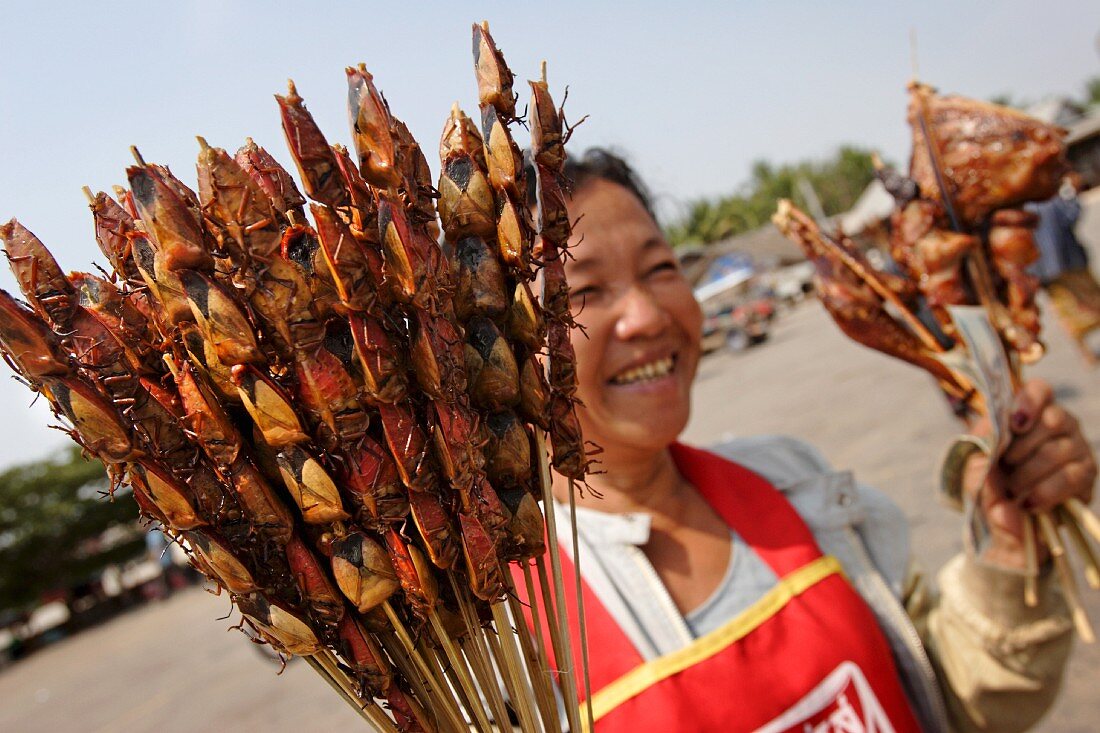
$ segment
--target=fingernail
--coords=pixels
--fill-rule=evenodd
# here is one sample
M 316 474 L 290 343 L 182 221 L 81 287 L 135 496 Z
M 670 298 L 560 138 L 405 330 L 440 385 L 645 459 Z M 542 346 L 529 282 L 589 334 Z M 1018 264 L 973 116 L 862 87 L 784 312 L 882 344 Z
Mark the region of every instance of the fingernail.
M 1027 427 L 1030 417 L 1028 413 L 1024 410 L 1017 410 L 1011 417 L 1011 427 L 1017 431 L 1022 431 Z

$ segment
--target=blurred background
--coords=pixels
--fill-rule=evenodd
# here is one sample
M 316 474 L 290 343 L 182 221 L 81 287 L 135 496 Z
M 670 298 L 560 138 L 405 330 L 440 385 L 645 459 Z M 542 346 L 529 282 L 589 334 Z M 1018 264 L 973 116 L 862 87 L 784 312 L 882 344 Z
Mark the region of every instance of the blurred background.
M 730 435 L 780 431 L 812 440 L 832 461 L 893 495 L 913 521 L 915 554 L 931 570 L 959 548 L 959 519 L 936 503 L 933 480 L 940 454 L 960 427 L 923 374 L 845 340 L 809 294 L 809 269 L 798 251 L 767 224 L 778 198 L 789 197 L 819 219 L 844 228 L 873 258 L 883 248 L 892 200 L 873 179 L 871 151 L 904 169 L 909 152 L 905 83 L 915 75 L 943 91 L 1010 105 L 1067 128 L 1070 157 L 1086 188 L 1100 186 L 1100 5 L 1066 2 L 928 2 L 902 10 L 875 3 L 699 3 L 683 9 L 642 1 L 623 8 L 575 2 L 523 6 L 489 3 L 431 7 L 241 2 L 28 4 L 4 8 L 4 52 L 0 58 L 0 216 L 16 216 L 51 248 L 65 269 L 90 270 L 100 258 L 81 186 L 103 191 L 124 180 L 130 145 L 191 183 L 198 136 L 233 150 L 249 135 L 289 166 L 274 100 L 290 76 L 332 142 L 348 142 L 343 67 L 362 61 L 431 158 L 452 101 L 476 107 L 468 24 L 486 17 L 517 78 L 535 77 L 544 58 L 555 98 L 568 86 L 567 119 L 580 120 L 571 147 L 609 146 L 627 155 L 653 190 L 661 220 L 707 310 L 706 348 L 688 440 L 704 444 Z M 0 369 L 0 730 L 311 730 L 359 724 L 302 663 L 291 663 L 284 674 L 258 647 L 226 633 L 229 599 L 208 595 L 160 535 L 140 527 L 129 495 L 106 501 L 103 469 L 80 458 L 45 407 Z M 1029 373 L 1049 379 L 1100 450 L 1100 373 L 1084 358 L 1091 343 L 1045 315 L 1048 356 Z M 1095 686 L 1100 677 L 1100 652 L 1077 649 L 1061 702 L 1041 728 L 1062 732 L 1095 730 Z M 1078 235 L 1096 262 L 1100 254 L 1100 188 L 1082 191 Z M 1100 602 L 1086 593 L 1089 610 L 1100 621 Z M 0 287 L 15 287 L 5 268 Z

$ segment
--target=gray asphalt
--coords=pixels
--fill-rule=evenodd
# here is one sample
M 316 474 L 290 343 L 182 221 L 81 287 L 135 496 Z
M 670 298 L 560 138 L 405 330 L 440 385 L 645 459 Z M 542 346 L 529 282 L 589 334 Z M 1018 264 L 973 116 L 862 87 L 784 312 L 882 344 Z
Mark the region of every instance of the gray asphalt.
M 149 732 L 236 730 L 309 731 L 353 729 L 362 724 L 302 661 L 292 663 L 282 675 L 229 626 L 227 599 L 193 589 L 132 612 L 105 625 L 55 645 L 0 674 L 0 730 L 31 733 L 63 730 Z M 843 338 L 815 302 L 808 302 L 781 316 L 769 343 L 740 355 L 716 354 L 704 359 L 695 396 L 695 414 L 685 439 L 702 444 L 735 434 L 788 433 L 815 443 L 836 466 L 854 470 L 859 478 L 882 488 L 902 506 L 912 523 L 914 554 L 931 571 L 961 547 L 959 517 L 938 503 L 932 483 L 941 453 L 960 428 L 939 399 L 930 380 L 913 368 L 864 349 Z M 1100 369 L 1089 370 L 1057 324 L 1047 322 L 1045 331 L 1050 353 L 1028 373 L 1051 381 L 1063 403 L 1078 415 L 1095 449 L 1100 450 Z M 1100 678 L 1100 646 L 1076 646 L 1061 698 L 1039 729 L 1067 733 L 1096 731 L 1096 688 Z M 1080 230 L 1100 263 L 1100 196 L 1093 196 Z M 1100 629 L 1100 593 L 1085 591 L 1087 608 Z

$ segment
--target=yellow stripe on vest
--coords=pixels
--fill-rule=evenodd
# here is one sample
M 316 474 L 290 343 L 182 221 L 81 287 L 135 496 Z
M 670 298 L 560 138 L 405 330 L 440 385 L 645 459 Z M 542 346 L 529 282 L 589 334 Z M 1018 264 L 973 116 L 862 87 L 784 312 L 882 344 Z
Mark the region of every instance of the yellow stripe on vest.
M 750 633 L 780 611 L 791 600 L 830 575 L 844 573 L 838 559 L 831 556 L 823 556 L 803 566 L 780 579 L 772 589 L 752 605 L 723 626 L 697 639 L 682 649 L 640 665 L 592 695 L 593 720 L 598 720 L 615 708 L 659 682 L 701 662 L 713 656 Z M 582 703 L 582 721 L 587 719 L 586 703 Z

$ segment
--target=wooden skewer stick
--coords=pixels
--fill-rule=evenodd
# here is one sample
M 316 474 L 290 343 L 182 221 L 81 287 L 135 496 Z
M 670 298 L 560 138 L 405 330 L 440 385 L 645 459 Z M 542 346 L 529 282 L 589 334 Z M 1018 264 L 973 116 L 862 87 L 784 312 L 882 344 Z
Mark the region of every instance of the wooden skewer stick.
M 453 671 L 469 702 L 469 711 L 477 720 L 479 726 L 486 731 L 491 731 L 492 727 L 482 704 L 480 695 L 461 651 L 449 636 L 437 610 L 433 609 L 428 614 L 429 623 L 435 634 L 437 642 L 441 645 Z
M 351 697 L 347 693 L 336 680 L 332 679 L 326 669 L 312 656 L 303 657 L 324 681 L 337 692 L 344 701 L 356 710 L 361 717 L 373 724 L 373 722 L 356 700 Z
M 481 699 L 488 705 L 497 728 L 501 728 L 500 720 L 509 721 L 510 715 L 499 686 L 498 678 L 486 647 L 487 640 L 483 637 L 479 628 L 476 632 L 467 632 L 457 643 L 466 659 L 470 670 L 482 696 Z
M 458 677 L 456 672 L 445 658 L 441 658 L 430 645 L 427 634 L 421 636 L 418 646 L 423 657 L 429 662 L 437 678 L 443 680 L 444 689 L 448 690 L 454 697 L 464 717 L 466 729 L 472 728 L 482 731 L 475 716 L 471 711 L 475 709 L 475 704 L 470 701 Z M 481 707 L 481 700 L 476 700 L 476 706 Z
M 1050 550 L 1067 602 L 1070 606 L 1072 618 L 1079 635 L 1085 643 L 1095 643 L 1095 635 L 1090 621 L 1080 598 L 1079 591 L 1066 555 L 1066 551 L 1059 536 L 1053 520 L 1049 513 L 1039 513 L 1037 518 L 1040 531 Z
M 339 693 L 341 697 L 378 731 L 385 733 L 399 733 L 395 723 L 372 701 L 368 702 L 359 700 L 354 691 L 354 687 L 351 682 L 336 664 L 327 649 L 306 658 L 316 672 Z
M 586 703 L 584 709 L 587 719 L 587 731 L 594 731 L 594 719 L 591 704 L 591 686 L 589 670 L 589 657 L 584 604 L 582 598 L 582 578 L 579 566 L 579 543 L 576 516 L 575 481 L 570 477 L 568 484 L 569 503 L 574 563 L 577 569 L 575 573 L 576 595 L 578 602 L 578 622 L 581 639 L 582 671 L 585 699 Z
M 431 673 L 416 647 L 407 647 L 399 641 L 396 633 L 379 633 L 377 637 L 386 653 L 413 687 L 418 698 L 426 703 L 438 726 L 454 733 L 468 733 L 468 727 L 459 711 L 454 698 L 450 694 L 445 681 L 436 679 Z
M 552 641 L 555 645 L 555 655 L 560 671 L 567 715 L 571 731 L 581 731 L 578 691 L 564 596 L 564 586 L 561 570 L 560 551 L 557 547 L 557 535 L 554 499 L 551 489 L 551 477 L 544 431 L 535 429 L 536 447 L 540 471 L 540 481 L 550 548 L 548 552 L 554 584 L 554 592 L 551 596 L 548 588 L 543 587 L 544 605 L 548 607 L 552 601 L 556 607 L 558 640 L 554 642 L 552 625 Z M 540 575 L 545 577 L 545 565 L 540 557 L 537 561 Z
M 453 704 L 453 698 L 448 694 L 449 686 L 445 678 L 440 675 L 438 669 L 433 669 L 417 647 L 404 624 L 389 601 L 384 601 L 383 609 L 405 654 L 431 689 L 433 699 L 446 714 L 450 722 L 460 730 L 466 730 L 467 726 L 461 714 Z
M 1035 518 L 1030 514 L 1025 514 L 1023 518 L 1025 561 L 1024 592 L 1024 599 L 1027 606 L 1035 608 L 1038 604 L 1037 582 L 1038 578 L 1038 553 L 1035 530 Z
M 486 646 L 488 642 L 482 637 L 483 631 L 465 591 L 455 579 L 454 574 L 447 574 L 455 596 L 459 601 L 460 616 L 466 629 L 466 634 L 460 645 L 469 663 L 471 669 L 483 694 L 491 709 L 499 728 L 509 719 L 508 711 L 500 691 L 493 664 L 490 660 Z M 514 694 L 510 686 L 508 686 L 509 695 Z M 510 679 L 504 678 L 505 684 L 509 685 Z
M 322 649 L 319 653 L 313 656 L 324 669 L 329 677 L 333 679 L 378 730 L 387 733 L 398 733 L 397 727 L 393 722 L 372 699 L 361 699 L 358 694 L 356 685 L 340 667 L 334 654 L 329 649 Z
M 535 733 L 532 719 L 523 717 L 517 706 L 517 700 L 522 698 L 525 694 L 516 683 L 506 660 L 497 634 L 491 629 L 483 629 L 480 642 L 489 648 L 489 655 L 495 662 L 495 675 L 493 664 L 488 665 L 491 679 L 497 684 L 503 684 L 508 698 L 512 703 L 510 711 L 516 718 L 522 733 Z M 504 698 L 498 687 L 498 695 L 503 702 Z M 509 711 L 507 704 L 504 710 Z
M 1100 560 L 1081 527 L 1075 519 L 1073 514 L 1063 505 L 1058 508 L 1061 522 L 1072 542 L 1076 547 L 1084 565 L 1084 572 L 1087 583 L 1093 589 L 1100 589 Z
M 561 636 L 561 629 L 556 617 L 556 609 L 553 609 L 554 599 L 548 572 L 545 563 L 539 557 L 536 561 L 536 567 L 539 583 L 540 592 L 543 599 L 543 608 L 547 611 L 548 625 L 550 632 L 551 647 L 554 651 L 557 671 L 561 673 L 562 658 L 564 643 Z
M 416 697 L 410 695 L 406 697 L 406 702 L 414 718 L 427 733 L 436 733 L 441 730 L 447 730 L 438 726 L 437 717 L 428 712 Z M 461 733 L 468 733 L 468 731 L 464 731 Z
M 1100 519 L 1082 500 L 1075 498 L 1070 498 L 1065 501 L 1063 505 L 1070 512 L 1074 518 L 1092 537 L 1094 541 L 1100 543 Z
M 95 200 L 95 197 L 91 190 L 88 186 L 83 186 L 82 191 L 87 199 L 89 204 L 94 204 Z
M 535 701 L 538 706 L 541 721 L 548 731 L 561 731 L 561 723 L 558 717 L 558 704 L 554 697 L 553 680 L 550 670 L 550 658 L 546 651 L 546 640 L 542 635 L 542 627 L 539 621 L 537 602 L 530 604 L 532 622 L 535 626 L 535 636 L 538 642 L 520 630 L 516 632 L 527 669 L 527 675 L 535 689 Z M 511 618 L 517 626 L 525 622 L 524 610 L 516 592 L 516 587 L 509 572 L 504 576 L 508 593 L 507 597 Z M 527 598 L 533 600 L 537 598 L 528 580 Z M 523 562 L 526 577 L 530 580 L 530 571 L 527 567 L 527 562 Z
M 453 699 L 448 695 L 440 694 L 440 690 L 445 688 L 431 677 L 425 678 L 425 673 L 411 661 L 413 654 L 419 656 L 419 652 L 414 647 L 411 652 L 398 641 L 396 634 L 388 633 L 381 633 L 375 635 L 391 660 L 413 688 L 415 696 L 427 705 L 436 726 L 451 733 L 468 733 L 468 728 L 453 705 Z
M 531 577 L 529 563 L 522 562 L 527 592 L 532 616 L 533 630 L 529 635 L 522 627 L 524 616 L 510 572 L 504 575 L 508 593 L 507 598 L 514 621 L 519 627 L 516 632 L 527 665 L 528 675 L 535 689 L 536 699 L 544 726 L 550 731 L 560 731 L 561 727 L 556 700 L 552 684 L 552 677 L 548 667 L 549 661 L 539 616 L 536 592 Z M 532 644 L 537 644 L 537 649 Z
M 513 679 L 514 693 L 510 688 L 509 692 L 513 706 L 516 710 L 523 730 L 529 730 L 533 733 L 542 733 L 530 701 L 537 695 L 524 672 L 525 666 L 522 661 L 506 603 L 502 601 L 492 604 L 491 609 L 497 634 L 487 633 L 487 640 L 491 647 L 497 644 L 502 655 L 507 675 Z

